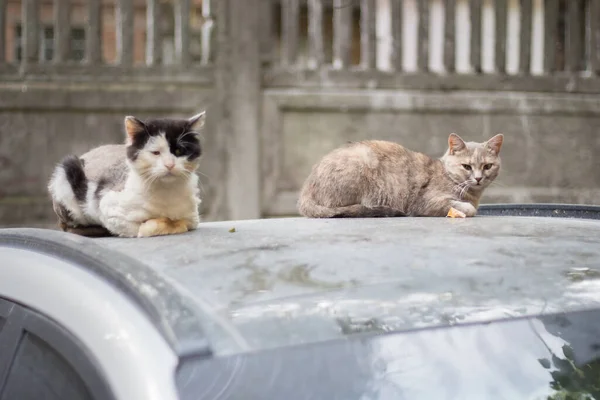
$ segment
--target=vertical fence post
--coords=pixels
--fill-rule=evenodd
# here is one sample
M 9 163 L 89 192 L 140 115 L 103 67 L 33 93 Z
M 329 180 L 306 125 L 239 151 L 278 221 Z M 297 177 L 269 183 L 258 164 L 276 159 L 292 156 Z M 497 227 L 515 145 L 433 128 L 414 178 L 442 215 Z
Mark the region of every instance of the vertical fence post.
M 343 0 L 333 0 L 333 66 L 338 69 L 347 67 L 350 63 L 351 37 L 351 13 L 354 2 L 347 2 Z
M 581 33 L 581 24 L 585 22 L 581 10 L 582 4 L 580 0 L 569 0 L 567 5 L 566 48 L 565 69 L 570 72 L 573 73 L 581 70 L 582 46 L 583 39 Z
M 403 29 L 404 7 L 404 0 L 391 0 L 391 20 L 393 44 L 393 59 L 392 61 L 395 71 L 399 72 L 403 70 Z
M 297 62 L 299 31 L 299 0 L 283 0 L 282 3 L 282 60 L 285 65 L 293 65 Z
M 54 30 L 54 52 L 53 61 L 56 63 L 61 63 L 68 60 L 70 51 L 70 7 L 69 0 L 54 0 L 54 17 L 53 15 L 54 23 L 53 22 Z
M 589 17 L 588 22 L 588 49 L 590 69 L 596 75 L 600 74 L 600 0 L 590 0 L 588 13 Z
M 274 52 L 275 50 L 274 45 L 275 41 L 274 34 L 274 5 L 273 0 L 260 0 L 260 14 L 262 15 L 260 33 L 259 37 L 260 43 L 261 61 L 264 63 L 271 63 L 274 59 Z
M 308 0 L 308 29 L 309 51 L 309 68 L 316 69 L 320 68 L 324 62 L 323 29 L 322 31 L 323 17 L 323 11 L 322 0 Z
M 417 0 L 418 8 L 418 23 L 417 46 L 417 67 L 420 72 L 427 72 L 429 69 L 429 0 Z
M 160 4 L 159 0 L 147 0 L 146 19 L 146 28 L 147 32 L 146 43 L 146 65 L 151 66 L 159 64 L 162 58 L 161 33 L 160 20 Z
M 544 9 L 544 53 L 545 57 L 544 64 L 544 72 L 551 75 L 556 69 L 556 45 L 558 26 L 558 0 L 545 0 Z
M 521 0 L 520 5 L 520 40 L 519 63 L 519 72 L 524 75 L 530 75 L 531 46 L 532 20 L 533 15 L 532 10 L 532 0 Z
M 88 17 L 86 33 L 86 63 L 91 65 L 100 64 L 103 58 L 102 55 L 102 13 L 101 0 L 87 0 L 88 6 L 87 13 Z
M 182 65 L 187 65 L 190 60 L 190 51 L 189 47 L 190 39 L 190 15 L 191 11 L 190 4 L 190 0 L 176 0 L 174 9 L 175 23 L 175 52 L 177 61 Z M 237 4 L 234 8 L 238 8 Z
M 133 0 L 118 0 L 118 3 L 116 12 L 117 30 L 116 39 L 117 61 L 120 65 L 129 66 L 133 63 L 133 33 L 134 29 Z
M 481 39 L 482 27 L 481 23 L 482 15 L 482 9 L 481 0 L 470 0 L 471 35 L 470 40 L 470 63 L 475 73 L 479 73 L 482 71 L 481 54 Z
M 455 70 L 455 32 L 455 21 L 456 15 L 455 0 L 446 0 L 444 12 L 445 13 L 444 44 L 444 64 L 446 72 L 454 72 Z
M 7 0 L 0 0 L 0 63 L 4 62 L 5 60 L 6 46 L 5 48 L 6 40 L 6 34 L 5 36 L 6 28 L 6 18 Z
M 363 68 L 368 69 L 376 68 L 376 58 L 377 54 L 376 49 L 376 19 L 375 0 L 361 0 L 360 14 L 360 18 L 361 64 Z
M 507 24 L 507 0 L 495 0 L 495 9 L 494 7 L 495 19 L 495 67 L 496 71 L 502 74 L 506 72 L 506 46 Z
M 21 26 L 22 34 L 22 66 L 32 62 L 35 63 L 39 62 L 39 35 L 40 31 L 39 26 L 39 0 L 22 0 L 22 22 Z

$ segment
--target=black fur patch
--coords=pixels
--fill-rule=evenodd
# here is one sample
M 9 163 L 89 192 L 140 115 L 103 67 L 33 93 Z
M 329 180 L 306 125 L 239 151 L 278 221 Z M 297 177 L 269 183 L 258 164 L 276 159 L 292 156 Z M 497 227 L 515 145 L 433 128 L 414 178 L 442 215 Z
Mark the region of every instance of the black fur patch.
M 55 202 L 53 200 L 53 208 L 55 212 L 55 213 L 59 219 L 59 223 L 61 222 L 67 224 L 71 222 L 72 222 L 71 216 L 69 212 L 66 207 L 64 207 L 61 203 Z
M 189 161 L 196 159 L 202 154 L 201 144 L 196 134 L 192 133 L 192 127 L 187 119 L 151 119 L 144 122 L 146 130 L 134 136 L 132 143 L 127 149 L 127 155 L 130 160 L 135 161 L 139 153 L 144 147 L 148 141 L 152 136 L 157 136 L 164 132 L 172 154 L 179 156 L 186 156 Z
M 83 167 L 84 167 L 82 160 L 75 156 L 72 155 L 65 157 L 61 163 L 66 175 L 66 177 L 72 189 L 77 201 L 84 201 L 86 196 L 88 184 Z
M 98 200 L 102 191 L 108 183 L 108 179 L 103 177 L 99 179 L 94 195 Z

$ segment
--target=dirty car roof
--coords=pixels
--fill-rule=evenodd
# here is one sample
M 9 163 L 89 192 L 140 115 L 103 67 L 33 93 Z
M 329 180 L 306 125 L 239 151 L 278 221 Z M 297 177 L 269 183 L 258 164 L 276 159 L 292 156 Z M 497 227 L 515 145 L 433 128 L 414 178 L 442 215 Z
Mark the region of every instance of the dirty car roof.
M 219 355 L 339 338 L 357 332 L 381 332 L 585 309 L 600 305 L 600 245 L 600 221 L 582 219 L 480 216 L 470 219 L 414 218 L 316 220 L 296 218 L 204 223 L 196 231 L 181 235 L 143 239 L 108 238 L 95 240 L 96 244 L 140 260 L 177 287 L 179 292 L 193 301 L 213 352 Z

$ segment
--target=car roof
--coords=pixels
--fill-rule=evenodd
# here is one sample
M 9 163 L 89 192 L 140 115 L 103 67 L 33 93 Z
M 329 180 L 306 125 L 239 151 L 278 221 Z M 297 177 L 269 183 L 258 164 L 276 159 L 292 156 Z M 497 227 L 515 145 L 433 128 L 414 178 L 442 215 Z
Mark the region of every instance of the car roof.
M 57 232 L 21 229 L 4 230 L 0 237 L 35 236 L 42 243 L 52 239 L 91 257 L 104 257 L 95 268 L 143 303 L 180 353 L 203 350 L 222 355 L 341 338 L 353 333 L 394 331 L 589 309 L 600 305 L 600 221 L 592 219 L 600 214 L 600 209 L 588 208 L 567 209 L 538 206 L 525 213 L 523 207 L 514 212 L 520 216 L 545 214 L 562 218 L 519 216 L 494 216 L 488 214 L 507 214 L 508 207 L 482 209 L 481 216 L 468 219 L 425 218 L 325 219 L 286 218 L 202 223 L 196 231 L 180 235 L 140 239 L 105 238 L 89 239 Z M 566 218 L 575 215 L 585 213 L 588 218 Z

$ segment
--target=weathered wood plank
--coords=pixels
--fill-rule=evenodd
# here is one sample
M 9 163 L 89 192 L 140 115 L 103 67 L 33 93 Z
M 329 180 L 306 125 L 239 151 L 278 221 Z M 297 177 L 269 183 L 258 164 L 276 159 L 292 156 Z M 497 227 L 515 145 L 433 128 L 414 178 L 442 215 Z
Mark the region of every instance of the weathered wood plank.
M 6 44 L 6 14 L 7 4 L 8 0 L 0 0 L 0 63 L 5 62 Z
M 393 50 L 393 55 L 392 64 L 396 71 L 403 71 L 403 22 L 404 4 L 404 0 L 391 0 L 391 24 L 392 28 Z
M 498 73 L 505 73 L 506 69 L 506 48 L 507 26 L 507 0 L 495 0 L 495 68 Z
M 203 65 L 207 65 L 214 61 L 215 56 L 216 40 L 214 17 L 211 4 L 213 0 L 204 0 L 202 3 L 202 14 L 204 21 L 202 28 L 201 41 L 202 41 L 201 64 Z M 261 56 L 262 54 L 262 47 L 261 49 Z
M 282 61 L 284 65 L 293 65 L 296 63 L 298 54 L 299 26 L 299 0 L 283 0 L 282 5 Z
M 118 0 L 116 11 L 116 22 L 117 26 L 116 35 L 116 41 L 117 63 L 121 65 L 128 66 L 133 63 L 133 48 L 134 44 L 133 37 L 134 28 L 133 23 L 133 0 Z
M 39 0 L 23 0 L 21 9 L 22 13 L 22 64 L 31 63 L 29 62 L 36 63 L 39 61 L 39 35 L 40 31 L 39 24 Z
M 160 4 L 159 0 L 147 0 L 146 17 L 146 30 L 147 34 L 146 39 L 146 65 L 150 66 L 160 64 L 162 59 L 162 45 L 160 23 Z
M 87 0 L 87 7 L 88 5 L 87 13 L 86 42 L 86 63 L 93 65 L 102 63 L 103 58 L 102 51 L 102 7 L 101 0 Z
M 418 6 L 418 21 L 417 50 L 417 66 L 418 70 L 424 72 L 429 70 L 429 0 L 421 0 L 417 2 Z
M 581 7 L 582 5 L 580 0 L 569 0 L 567 3 L 567 17 L 566 40 L 566 50 L 565 69 L 570 72 L 576 72 L 581 70 L 582 48 L 583 39 L 581 33 L 581 25 L 584 21 L 583 16 L 581 13 Z
M 352 29 L 351 22 L 351 7 L 353 3 L 342 0 L 333 0 L 333 63 L 334 67 L 339 69 L 347 67 L 350 63 L 351 39 L 351 33 Z
M 323 8 L 321 0 L 308 0 L 308 30 L 309 52 L 309 68 L 314 69 L 321 67 L 324 63 L 325 58 L 323 40 L 323 31 L 322 27 L 323 23 Z
M 61 63 L 69 59 L 70 47 L 70 0 L 54 0 L 54 13 L 53 17 L 54 35 L 54 63 Z
M 545 57 L 544 62 L 544 72 L 551 73 L 556 70 L 556 44 L 558 29 L 558 0 L 545 0 L 544 7 L 544 28 L 545 32 L 544 39 L 544 53 Z
M 190 15 L 191 11 L 190 6 L 190 0 L 177 0 L 175 3 L 175 55 L 177 62 L 181 65 L 187 65 L 190 61 Z
M 531 51 L 532 29 L 532 0 L 521 0 L 520 5 L 520 39 L 519 62 L 519 72 L 525 75 L 529 75 L 531 70 Z
M 589 7 L 588 36 L 588 49 L 590 68 L 593 73 L 600 74 L 600 0 L 590 0 Z
M 262 16 L 261 25 L 259 35 L 261 58 L 262 62 L 269 63 L 273 61 L 274 55 L 274 44 L 275 42 L 274 37 L 273 22 L 274 14 L 273 10 L 274 6 L 273 0 L 260 0 L 260 12 Z M 203 1 L 203 12 L 204 12 L 204 3 L 211 5 L 209 1 Z
M 375 0 L 361 0 L 360 7 L 360 28 L 361 50 L 361 67 L 368 69 L 376 68 L 376 59 L 377 55 L 376 48 L 376 19 Z
M 445 0 L 445 10 L 444 8 L 445 16 L 444 41 L 444 65 L 447 72 L 455 72 L 455 45 L 456 47 L 455 38 L 455 25 L 456 15 L 455 0 Z
M 475 73 L 481 73 L 482 69 L 481 56 L 481 44 L 482 24 L 481 26 L 482 11 L 481 0 L 470 0 L 470 19 L 471 25 L 470 48 L 470 63 Z

